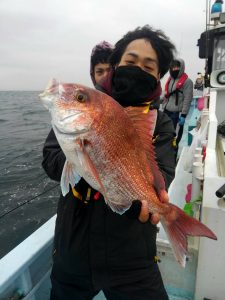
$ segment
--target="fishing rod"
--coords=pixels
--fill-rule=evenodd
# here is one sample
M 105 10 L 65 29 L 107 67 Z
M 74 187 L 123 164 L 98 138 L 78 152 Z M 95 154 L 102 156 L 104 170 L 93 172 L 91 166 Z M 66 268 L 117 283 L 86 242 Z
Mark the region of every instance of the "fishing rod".
M 59 186 L 59 183 L 56 184 L 52 187 L 45 191 L 39 194 L 28 200 L 27 200 L 13 208 L 7 211 L 1 215 L 0 214 L 0 219 L 1 219 L 7 215 L 18 209 L 26 204 L 27 204 L 32 201 L 41 196 L 49 192 Z

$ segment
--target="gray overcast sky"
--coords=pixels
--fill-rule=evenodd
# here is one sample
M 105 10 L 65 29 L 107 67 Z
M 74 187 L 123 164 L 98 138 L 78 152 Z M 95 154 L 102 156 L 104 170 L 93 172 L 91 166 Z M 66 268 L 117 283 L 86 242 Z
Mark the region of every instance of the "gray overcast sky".
M 205 29 L 205 0 L 140 0 L 136 1 L 126 0 L 29 0 L 0 0 L 0 35 L 1 39 L 0 50 L 0 90 L 40 90 L 44 89 L 49 79 L 53 77 L 63 81 L 77 82 L 91 86 L 92 85 L 89 75 L 89 60 L 92 47 L 97 43 L 104 40 L 114 43 L 118 40 L 128 31 L 147 24 L 164 31 L 176 45 L 180 57 L 186 61 L 186 71 L 194 81 L 198 71 L 204 71 L 204 60 L 198 59 L 198 52 L 197 41 L 200 35 Z

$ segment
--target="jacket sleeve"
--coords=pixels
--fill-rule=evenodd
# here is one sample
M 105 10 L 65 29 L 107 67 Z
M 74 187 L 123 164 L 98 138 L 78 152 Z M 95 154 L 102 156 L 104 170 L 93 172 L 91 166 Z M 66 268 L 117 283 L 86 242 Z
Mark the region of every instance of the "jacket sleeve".
M 162 114 L 159 119 L 161 119 L 157 125 L 159 129 L 155 131 L 155 143 L 154 143 L 157 162 L 160 170 L 161 171 L 165 181 L 166 188 L 168 189 L 175 175 L 175 168 L 176 164 L 175 157 L 175 148 L 173 144 L 175 135 L 173 124 L 171 120 L 166 114 L 159 112 Z
M 53 132 L 52 128 L 45 142 L 43 150 L 43 158 L 42 165 L 44 169 L 47 174 L 51 179 L 59 182 L 61 178 L 62 171 L 66 160 L 65 156 L 56 138 L 54 131 Z
M 192 80 L 188 78 L 185 82 L 183 88 L 183 104 L 181 114 L 186 115 L 187 115 L 190 107 L 193 96 L 193 84 Z

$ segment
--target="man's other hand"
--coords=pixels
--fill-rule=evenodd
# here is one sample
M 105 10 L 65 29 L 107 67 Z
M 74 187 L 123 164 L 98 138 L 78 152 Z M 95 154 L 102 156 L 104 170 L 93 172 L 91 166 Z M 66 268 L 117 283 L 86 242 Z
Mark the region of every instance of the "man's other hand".
M 160 215 L 157 213 L 150 214 L 149 211 L 148 203 L 145 199 L 144 201 L 143 199 L 141 209 L 139 216 L 139 221 L 143 223 L 147 222 L 149 219 L 153 225 L 157 225 L 159 223 L 160 219 Z

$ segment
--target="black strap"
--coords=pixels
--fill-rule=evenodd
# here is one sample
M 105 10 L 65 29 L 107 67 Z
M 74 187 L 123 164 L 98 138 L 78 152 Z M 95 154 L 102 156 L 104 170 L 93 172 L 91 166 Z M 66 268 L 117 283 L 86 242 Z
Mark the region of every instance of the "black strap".
M 175 101 L 175 105 L 178 106 L 178 93 L 184 94 L 182 93 L 184 92 L 179 89 L 175 89 L 175 90 L 169 93 L 168 95 L 168 99 L 169 99 L 171 95 L 175 94 L 176 100 Z

